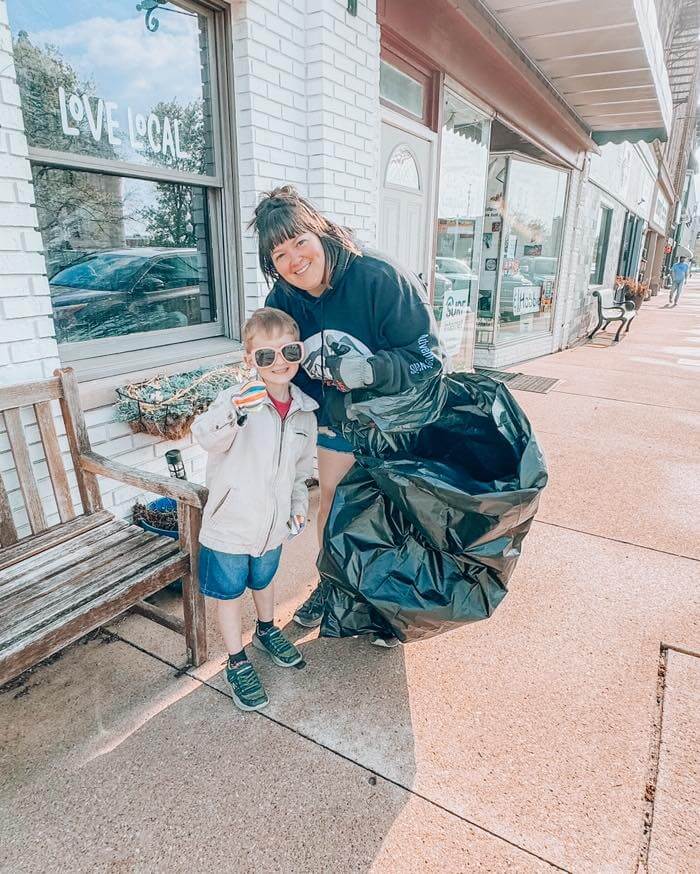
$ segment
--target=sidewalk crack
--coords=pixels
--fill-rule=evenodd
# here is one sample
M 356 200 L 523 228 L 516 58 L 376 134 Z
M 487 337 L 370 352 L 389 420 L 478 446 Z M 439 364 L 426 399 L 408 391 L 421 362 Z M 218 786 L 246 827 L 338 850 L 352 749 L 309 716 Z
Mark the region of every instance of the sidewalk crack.
M 270 715 L 263 712 L 256 712 L 248 715 L 261 717 L 309 742 L 372 775 L 389 783 L 474 828 L 497 839 L 530 856 L 548 865 L 555 870 L 571 874 L 571 871 L 506 837 L 466 817 L 394 779 L 362 763 Z M 225 691 L 193 674 L 187 667 L 179 666 L 110 630 L 109 635 L 121 642 L 175 670 L 177 676 L 186 675 L 200 684 L 230 701 L 230 697 Z

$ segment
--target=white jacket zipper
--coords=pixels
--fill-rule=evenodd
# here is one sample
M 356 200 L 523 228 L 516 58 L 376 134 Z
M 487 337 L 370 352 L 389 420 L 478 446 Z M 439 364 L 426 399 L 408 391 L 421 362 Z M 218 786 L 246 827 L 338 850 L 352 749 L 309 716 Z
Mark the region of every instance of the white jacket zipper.
M 277 503 L 276 492 L 274 489 L 277 479 L 281 462 L 283 447 L 283 442 L 286 423 L 299 411 L 295 411 L 289 414 L 281 421 L 279 447 L 277 455 L 277 463 L 272 483 L 272 492 L 274 496 L 272 519 L 261 554 L 264 554 L 267 550 L 273 530 L 275 525 L 277 512 Z M 275 415 L 279 417 L 275 410 Z

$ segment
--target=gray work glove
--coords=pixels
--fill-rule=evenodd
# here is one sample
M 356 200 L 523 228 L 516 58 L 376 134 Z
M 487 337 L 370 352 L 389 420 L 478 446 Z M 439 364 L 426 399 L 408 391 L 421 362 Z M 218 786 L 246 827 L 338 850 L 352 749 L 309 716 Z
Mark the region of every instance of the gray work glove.
M 334 383 L 342 390 L 350 390 L 370 387 L 375 381 L 374 372 L 370 361 L 358 353 L 350 353 L 342 356 L 329 356 L 324 359 L 325 366 L 330 372 Z

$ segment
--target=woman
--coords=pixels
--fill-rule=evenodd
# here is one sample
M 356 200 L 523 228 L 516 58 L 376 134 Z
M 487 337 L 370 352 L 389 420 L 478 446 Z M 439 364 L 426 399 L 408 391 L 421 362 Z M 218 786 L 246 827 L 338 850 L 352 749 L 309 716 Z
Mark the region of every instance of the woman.
M 268 282 L 274 283 L 265 305 L 286 311 L 298 323 L 307 356 L 295 382 L 319 403 L 318 465 L 320 489 L 320 505 L 317 525 L 319 544 L 323 545 L 323 533 L 337 486 L 354 464 L 353 447 L 338 433 L 354 390 L 363 390 L 384 396 L 397 394 L 439 376 L 443 365 L 434 320 L 419 279 L 383 256 L 359 248 L 349 232 L 322 215 L 291 186 L 279 187 L 262 198 L 250 224 L 258 233 L 260 266 Z M 320 584 L 293 616 L 297 624 L 313 628 L 321 623 L 324 594 Z M 377 638 L 372 642 L 384 646 L 395 646 L 396 638 Z

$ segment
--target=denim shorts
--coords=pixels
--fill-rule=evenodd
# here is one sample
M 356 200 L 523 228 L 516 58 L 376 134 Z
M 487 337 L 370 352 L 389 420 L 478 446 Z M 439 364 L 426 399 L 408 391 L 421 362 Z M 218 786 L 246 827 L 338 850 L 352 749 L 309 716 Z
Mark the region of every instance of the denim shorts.
M 326 426 L 322 426 L 318 428 L 317 446 L 330 451 L 346 453 L 354 453 L 354 449 L 352 445 L 342 437 L 340 433 Z
M 221 600 L 230 600 L 240 597 L 247 588 L 257 591 L 265 589 L 271 582 L 275 575 L 279 566 L 282 547 L 271 550 L 258 557 L 242 554 L 232 554 L 216 551 L 201 545 L 199 555 L 199 578 L 200 590 L 203 595 Z

